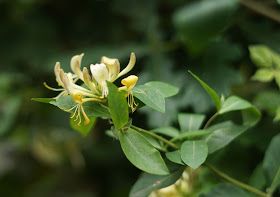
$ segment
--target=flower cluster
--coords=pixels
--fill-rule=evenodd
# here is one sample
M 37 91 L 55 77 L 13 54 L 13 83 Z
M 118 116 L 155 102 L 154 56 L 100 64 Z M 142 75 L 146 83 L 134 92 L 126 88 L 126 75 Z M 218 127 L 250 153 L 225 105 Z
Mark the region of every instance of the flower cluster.
M 55 66 L 54 71 L 56 78 L 57 83 L 62 88 L 53 88 L 44 83 L 45 87 L 54 91 L 61 91 L 61 93 L 56 96 L 55 99 L 65 95 L 71 95 L 73 99 L 77 104 L 72 108 L 65 111 L 70 111 L 75 109 L 73 116 L 71 118 L 76 117 L 75 121 L 79 119 L 78 126 L 81 122 L 81 111 L 85 120 L 84 123 L 86 126 L 90 121 L 85 112 L 83 108 L 82 104 L 89 101 L 104 102 L 104 100 L 107 96 L 109 92 L 106 81 L 113 82 L 117 79 L 126 74 L 134 67 L 136 60 L 135 54 L 131 52 L 129 64 L 120 72 L 120 64 L 118 59 L 110 58 L 103 56 L 100 64 L 90 64 L 90 71 L 85 67 L 81 68 L 81 64 L 84 53 L 72 57 L 70 64 L 73 73 L 65 73 L 61 67 L 58 61 Z M 132 108 L 132 112 L 136 109 L 133 97 L 131 89 L 134 87 L 139 77 L 132 75 L 120 81 L 124 86 L 119 88 L 119 90 L 125 90 L 128 92 L 126 96 L 128 97 L 128 106 Z M 87 88 L 80 86 L 75 83 L 79 80 L 83 81 Z

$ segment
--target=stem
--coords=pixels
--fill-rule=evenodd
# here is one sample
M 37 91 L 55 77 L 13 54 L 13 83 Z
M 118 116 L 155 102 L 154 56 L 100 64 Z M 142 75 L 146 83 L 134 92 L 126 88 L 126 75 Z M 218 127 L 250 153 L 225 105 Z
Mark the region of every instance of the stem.
M 279 167 L 277 172 L 270 187 L 268 191 L 269 196 L 271 196 L 276 188 L 277 184 L 280 174 L 280 167 Z
M 135 130 L 141 132 L 145 133 L 161 141 L 162 141 L 170 146 L 175 149 L 177 150 L 180 148 L 175 144 L 158 135 L 149 131 L 143 129 L 135 126 L 133 125 L 130 126 L 130 127 Z
M 208 128 L 208 127 L 210 124 L 219 114 L 217 111 L 207 122 L 203 128 L 204 129 Z
M 227 181 L 240 187 L 246 190 L 256 194 L 263 197 L 267 197 L 270 196 L 270 195 L 262 191 L 250 186 L 239 181 L 235 179 L 234 179 L 231 177 L 220 171 L 216 168 L 210 164 L 208 163 L 204 163 L 205 167 L 206 166 L 215 173 L 219 176 Z
M 280 13 L 276 10 L 266 6 L 262 3 L 250 0 L 238 0 L 240 4 L 241 4 L 245 7 L 246 7 L 251 10 L 268 18 L 275 21 L 275 22 L 280 23 Z

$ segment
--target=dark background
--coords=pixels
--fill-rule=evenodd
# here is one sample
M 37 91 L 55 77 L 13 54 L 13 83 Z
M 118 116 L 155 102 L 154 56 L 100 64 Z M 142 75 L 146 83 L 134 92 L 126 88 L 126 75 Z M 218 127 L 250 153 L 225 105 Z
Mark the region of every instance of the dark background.
M 128 64 L 130 52 L 135 52 L 137 59 L 136 67 L 129 73 L 138 75 L 140 84 L 153 80 L 167 82 L 180 88 L 179 94 L 173 98 L 167 99 L 166 105 L 167 111 L 164 115 L 144 107 L 133 114 L 133 121 L 135 125 L 148 129 L 166 126 L 178 127 L 177 116 L 179 112 L 205 113 L 210 117 L 214 112 L 213 104 L 209 96 L 187 71 L 191 70 L 220 94 L 227 96 L 235 94 L 252 102 L 263 112 L 263 119 L 257 126 L 240 137 L 227 148 L 217 153 L 212 159 L 228 173 L 243 181 L 249 181 L 250 175 L 263 158 L 264 151 L 275 134 L 279 132 L 279 123 L 272 122 L 276 106 L 280 103 L 279 89 L 274 82 L 268 83 L 261 83 L 250 80 L 256 69 L 249 57 L 248 46 L 254 44 L 265 44 L 280 53 L 280 23 L 254 10 L 259 7 L 269 9 L 268 14 L 277 17 L 280 12 L 277 1 L 253 1 L 248 5 L 229 0 L 194 1 L 150 0 L 97 0 L 90 1 L 18 0 L 0 0 L 0 165 L 0 196 L 15 197 L 51 196 L 84 197 L 126 196 L 140 173 L 125 157 L 117 141 L 105 135 L 105 130 L 110 128 L 110 124 L 105 120 L 99 119 L 88 137 L 83 137 L 69 126 L 69 115 L 53 106 L 30 100 L 35 97 L 52 97 L 57 94 L 43 87 L 43 81 L 53 87 L 57 87 L 53 71 L 55 62 L 59 61 L 64 70 L 70 71 L 70 58 L 76 54 L 85 53 L 81 66 L 89 67 L 90 63 L 98 63 L 103 55 L 120 59 L 122 69 Z M 238 114 L 234 113 L 224 118 L 238 119 Z M 208 179 L 199 181 L 207 183 Z

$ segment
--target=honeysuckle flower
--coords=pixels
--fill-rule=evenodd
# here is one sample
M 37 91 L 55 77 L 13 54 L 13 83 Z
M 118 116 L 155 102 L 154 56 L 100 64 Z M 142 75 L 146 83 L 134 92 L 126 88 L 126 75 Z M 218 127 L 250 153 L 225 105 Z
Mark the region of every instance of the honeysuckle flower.
M 80 126 L 81 122 L 81 111 L 84 118 L 85 119 L 84 124 L 85 125 L 89 124 L 90 120 L 87 116 L 85 112 L 83 107 L 83 103 L 90 101 L 101 101 L 101 100 L 94 98 L 83 98 L 84 96 L 81 92 L 77 91 L 73 91 L 71 95 L 72 95 L 73 100 L 77 103 L 75 106 L 70 109 L 64 111 L 70 111 L 74 109 L 76 109 L 71 117 L 72 118 L 74 118 L 76 114 L 76 119 L 73 121 L 77 121 L 79 118 L 79 121 L 77 125 Z
M 138 105 L 139 104 L 136 104 L 134 100 L 132 88 L 135 86 L 138 80 L 138 77 L 134 75 L 131 75 L 126 78 L 122 79 L 121 82 L 124 86 L 120 87 L 119 90 L 126 90 L 127 92 L 126 96 L 128 99 L 128 107 L 130 107 L 133 113 L 135 111 Z
M 125 69 L 123 69 L 120 73 L 120 64 L 118 60 L 118 59 L 109 58 L 104 56 L 103 56 L 101 60 L 101 64 L 90 65 L 90 69 L 94 80 L 96 81 L 98 85 L 102 90 L 102 98 L 107 97 L 109 91 L 107 85 L 106 81 L 113 82 L 120 77 L 124 75 L 130 71 L 134 66 L 136 61 L 135 53 L 131 53 L 129 62 Z

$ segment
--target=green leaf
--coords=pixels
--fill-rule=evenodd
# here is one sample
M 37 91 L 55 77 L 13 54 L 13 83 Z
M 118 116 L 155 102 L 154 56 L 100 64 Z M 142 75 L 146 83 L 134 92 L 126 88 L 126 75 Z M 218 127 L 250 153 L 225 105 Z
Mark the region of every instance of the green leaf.
M 202 163 L 204 163 L 207 157 L 208 153 L 208 148 L 206 142 L 202 140 L 198 140 L 196 141 L 185 141 L 181 146 L 181 157 L 182 161 L 193 169 L 195 169 L 199 167 Z
M 263 162 L 263 168 L 267 183 L 268 186 L 272 185 L 271 186 L 272 191 L 274 191 L 280 184 L 280 134 L 274 136 L 265 153 L 264 159 Z
M 145 133 L 141 133 L 141 135 L 143 135 L 150 144 L 155 148 L 162 151 L 164 150 L 162 146 L 159 142 L 158 140 L 151 136 Z
M 62 110 L 68 110 L 75 106 L 76 105 L 78 104 L 73 100 L 73 99 L 71 95 L 65 95 L 67 96 L 63 96 L 59 97 L 56 101 L 50 101 L 49 103 L 58 107 Z M 66 112 L 73 113 L 74 113 L 74 110 L 71 110 L 69 111 Z
M 83 105 L 84 110 L 88 117 L 92 116 L 97 117 L 105 117 L 109 118 L 111 117 L 109 112 L 106 108 L 102 106 L 98 103 L 93 101 L 88 101 L 90 102 L 85 102 Z M 73 109 L 69 111 L 68 110 L 72 108 L 76 105 L 78 104 L 73 99 L 71 95 L 68 95 L 60 97 L 55 101 L 51 101 L 50 104 L 52 104 L 56 106 L 65 111 L 66 110 L 70 113 L 74 113 L 75 109 Z
M 120 129 L 121 128 L 128 122 L 129 118 L 128 106 L 126 98 L 124 93 L 120 92 L 116 86 L 113 83 L 107 82 L 108 90 L 109 88 L 108 103 L 109 107 L 111 116 L 115 127 L 116 129 Z
M 276 110 L 276 114 L 273 120 L 274 121 L 279 121 L 280 119 L 280 106 L 278 106 Z
M 144 84 L 147 85 L 148 85 L 153 87 L 157 89 L 162 94 L 164 98 L 170 97 L 175 95 L 179 92 L 179 88 L 176 87 L 169 84 L 157 81 L 152 81 Z
M 280 88 L 280 70 L 279 69 L 274 71 L 274 75 L 275 81 L 279 88 Z M 280 67 L 280 66 L 279 65 L 279 67 Z
M 57 99 L 51 98 L 32 98 L 31 100 L 44 103 L 51 103 L 49 102 L 54 101 Z
M 276 111 L 278 106 L 280 106 L 280 94 L 279 90 L 264 90 L 266 91 L 262 91 L 257 94 L 254 99 L 253 102 L 259 108 L 266 111 L 267 112 L 271 115 L 275 115 Z
M 90 101 L 92 102 L 87 102 L 83 104 L 83 107 L 88 117 L 92 116 L 97 117 L 104 117 L 111 118 L 110 112 L 109 112 L 107 108 L 103 107 L 102 105 L 97 102 L 96 102 Z
M 274 76 L 274 70 L 270 68 L 260 68 L 262 69 L 258 69 L 254 75 L 253 75 L 251 79 L 254 80 L 262 82 L 269 82 L 273 80 Z
M 221 107 L 220 99 L 217 93 L 212 89 L 205 83 L 201 80 L 195 75 L 190 71 L 189 72 L 203 87 L 211 97 L 213 101 L 215 104 L 217 111 L 219 111 Z
M 124 153 L 130 162 L 138 168 L 146 172 L 153 174 L 164 175 L 169 174 L 169 172 L 159 152 L 149 143 L 145 137 L 134 130 L 129 128 L 128 130 L 124 131 L 119 130 L 119 139 Z
M 263 172 L 262 165 L 263 164 L 258 164 L 258 165 L 254 170 L 249 179 L 249 185 L 250 185 L 256 188 L 261 190 L 265 187 L 266 183 L 265 177 Z
M 181 154 L 180 150 L 178 150 L 171 152 L 167 152 L 166 155 L 167 158 L 171 161 L 178 164 L 185 165 L 182 160 L 181 158 Z
M 172 127 L 160 127 L 162 128 L 157 128 L 149 131 L 151 132 L 159 134 L 161 134 L 171 137 L 177 137 L 180 133 L 176 128 Z
M 149 195 L 152 191 L 160 189 L 171 185 L 175 183 L 181 176 L 184 171 L 185 167 L 183 166 L 176 165 L 172 164 L 174 165 L 168 165 L 169 171 L 170 169 L 170 174 L 166 175 L 156 175 L 145 173 L 143 173 L 137 181 L 132 188 L 130 192 L 129 197 L 144 197 Z
M 258 123 L 261 117 L 261 112 L 253 106 L 251 107 L 246 109 L 242 111 L 243 125 L 245 126 L 252 127 Z
M 201 114 L 194 114 L 180 113 L 178 116 L 179 125 L 180 125 L 181 132 L 184 131 L 189 131 L 198 130 L 201 126 L 205 118 L 205 115 Z
M 251 45 L 250 47 L 249 45 L 250 57 L 254 64 L 255 64 L 260 67 L 271 67 L 273 66 L 272 53 L 272 52 L 267 46 L 263 45 Z
M 236 1 L 230 0 L 218 0 L 214 1 L 194 1 L 192 4 L 188 3 L 183 7 L 176 11 L 173 17 L 173 22 L 176 28 L 179 38 L 192 53 L 195 54 L 201 53 L 204 49 L 220 35 L 227 26 L 229 20 L 236 9 L 237 5 L 238 5 Z
M 205 130 L 206 129 L 202 130 L 190 131 L 180 133 L 180 135 L 179 136 L 172 139 L 171 141 L 175 141 L 179 139 L 183 139 L 187 138 L 198 137 L 211 134 L 212 132 L 213 131 Z
M 200 196 L 202 197 L 250 197 L 250 195 L 240 188 L 231 184 L 225 183 L 221 183 L 223 184 L 219 184 L 212 189 L 208 194 L 204 194 Z
M 165 101 L 163 96 L 162 93 L 159 92 L 159 90 L 149 85 L 140 85 L 133 88 L 133 95 L 144 103 L 151 108 L 162 113 L 166 112 L 165 111 Z
M 94 126 L 96 121 L 96 117 L 89 117 L 90 121 L 88 125 L 81 124 L 80 127 L 78 124 L 77 126 L 77 121 L 73 121 L 76 119 L 74 118 L 70 118 L 70 124 L 73 129 L 81 133 L 84 137 L 88 135 L 88 134 Z M 82 122 L 84 122 L 84 118 L 85 117 L 81 116 Z
M 222 107 L 219 112 L 219 114 L 223 114 L 231 111 L 241 110 L 246 109 L 252 107 L 252 105 L 247 101 L 243 99 L 236 96 L 230 96 L 230 97 L 226 99 Z
M 221 123 L 212 126 L 207 129 L 207 130 L 212 131 L 212 135 L 211 133 L 205 140 L 205 143 L 206 141 L 208 145 L 209 153 L 210 154 L 222 148 L 228 144 L 237 137 L 249 128 L 248 126 L 244 126 L 236 125 L 229 121 Z

